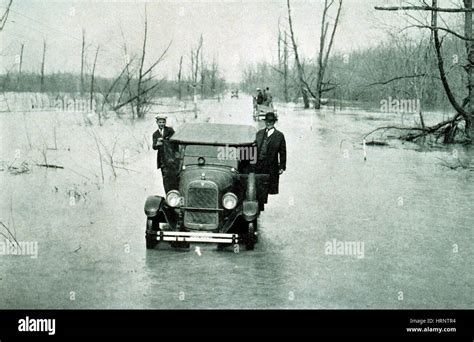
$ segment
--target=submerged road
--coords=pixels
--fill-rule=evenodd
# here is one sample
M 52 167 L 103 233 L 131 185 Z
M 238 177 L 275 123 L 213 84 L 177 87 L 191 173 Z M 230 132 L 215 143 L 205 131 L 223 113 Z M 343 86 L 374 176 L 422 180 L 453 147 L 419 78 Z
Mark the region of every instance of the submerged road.
M 286 135 L 288 154 L 287 171 L 280 177 L 280 194 L 271 198 L 260 218 L 260 240 L 254 251 L 218 251 L 214 245 L 199 245 L 200 250 L 178 251 L 168 247 L 146 250 L 144 238 L 145 218 L 142 205 L 148 195 L 161 192 L 161 178 L 154 168 L 155 152 L 151 150 L 138 156 L 126 167 L 137 172 L 124 173 L 89 192 L 72 205 L 60 186 L 74 184 L 82 191 L 76 176 L 66 176 L 66 171 L 35 169 L 32 173 L 15 176 L 2 172 L 1 221 L 7 224 L 13 217 L 19 241 L 37 241 L 37 256 L 0 255 L 0 308 L 156 308 L 160 309 L 219 308 L 376 308 L 386 309 L 469 308 L 474 307 L 472 261 L 474 214 L 472 207 L 474 188 L 471 172 L 463 170 L 453 171 L 439 165 L 437 158 L 450 158 L 451 150 L 424 151 L 411 146 L 367 147 L 367 160 L 364 161 L 360 136 L 385 122 L 381 115 L 354 110 L 333 112 L 329 109 L 318 114 L 289 107 L 279 107 L 280 119 L 276 127 Z M 252 124 L 250 97 L 204 104 L 200 114 L 215 122 Z M 64 139 L 76 132 L 63 124 Z M 459 150 L 460 156 L 472 159 L 473 151 Z M 9 146 L 12 150 L 19 144 L 13 136 Z

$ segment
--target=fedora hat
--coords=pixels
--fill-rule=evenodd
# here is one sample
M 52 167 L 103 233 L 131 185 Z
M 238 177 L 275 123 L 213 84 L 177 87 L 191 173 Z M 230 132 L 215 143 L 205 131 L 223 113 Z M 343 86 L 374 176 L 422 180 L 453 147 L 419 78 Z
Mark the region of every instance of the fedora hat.
M 278 119 L 274 112 L 268 112 L 265 114 L 265 118 L 264 121 L 277 121 Z

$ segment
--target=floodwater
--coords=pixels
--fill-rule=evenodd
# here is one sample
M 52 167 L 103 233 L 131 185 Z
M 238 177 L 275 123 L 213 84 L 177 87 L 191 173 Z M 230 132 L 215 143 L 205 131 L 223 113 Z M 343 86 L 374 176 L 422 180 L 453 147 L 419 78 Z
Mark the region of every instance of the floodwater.
M 143 207 L 146 196 L 163 192 L 160 173 L 155 169 L 155 151 L 150 150 L 151 135 L 156 127 L 152 116 L 144 122 L 129 123 L 111 117 L 99 127 L 96 117 L 70 112 L 2 113 L 0 117 L 1 146 L 0 199 L 0 232 L 8 237 L 6 226 L 19 242 L 30 243 L 21 250 L 24 255 L 8 255 L 4 239 L 0 249 L 0 309 L 25 308 L 137 308 L 175 309 L 206 308 L 324 308 L 398 309 L 473 308 L 474 184 L 472 171 L 460 168 L 453 170 L 442 164 L 460 161 L 472 165 L 474 151 L 459 146 L 422 148 L 416 145 L 391 140 L 389 146 L 367 146 L 365 160 L 361 136 L 377 127 L 401 122 L 398 115 L 369 112 L 352 108 L 334 111 L 330 107 L 318 113 L 291 106 L 278 106 L 280 120 L 276 125 L 286 136 L 289 165 L 280 180 L 280 194 L 271 198 L 259 220 L 260 240 L 254 251 L 217 250 L 215 245 L 192 245 L 190 250 L 175 250 L 167 246 L 146 251 L 144 238 L 145 220 Z M 200 102 L 199 121 L 253 124 L 251 98 Z M 175 130 L 185 121 L 193 121 L 193 113 L 168 115 Z M 15 175 L 8 171 L 8 166 L 19 167 L 24 160 L 25 173 Z M 48 169 L 33 165 L 44 163 L 45 156 L 49 164 L 60 165 L 65 169 Z M 99 148 L 104 158 L 101 169 L 98 153 Z M 339 249 L 340 244 L 357 248 Z M 109 166 L 111 157 L 116 170 Z

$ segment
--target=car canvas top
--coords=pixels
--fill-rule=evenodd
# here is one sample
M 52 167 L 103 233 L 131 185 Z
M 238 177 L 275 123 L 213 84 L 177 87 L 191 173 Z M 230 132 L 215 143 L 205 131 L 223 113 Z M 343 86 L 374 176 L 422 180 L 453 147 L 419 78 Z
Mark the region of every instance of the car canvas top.
M 232 146 L 251 145 L 255 142 L 256 136 L 256 130 L 253 126 L 247 125 L 221 124 L 207 123 L 188 123 L 182 125 L 170 139 L 169 141 L 178 143 L 189 144 L 218 145 L 228 145 Z

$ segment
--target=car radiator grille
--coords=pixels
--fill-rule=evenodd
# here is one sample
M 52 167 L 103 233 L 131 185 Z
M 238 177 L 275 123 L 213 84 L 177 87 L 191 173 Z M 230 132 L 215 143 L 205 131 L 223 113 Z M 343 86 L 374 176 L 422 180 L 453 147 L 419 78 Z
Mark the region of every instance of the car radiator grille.
M 188 202 L 187 207 L 205 208 L 216 208 L 217 202 L 217 190 L 210 188 L 190 188 L 188 192 Z
M 185 225 L 193 229 L 211 230 L 217 228 L 218 224 L 218 212 L 216 211 L 199 210 L 198 208 L 211 209 L 217 209 L 218 198 L 217 197 L 217 190 L 213 188 L 190 187 L 188 191 L 187 203 L 186 207 L 191 208 L 197 208 L 195 209 L 187 209 L 185 212 Z

